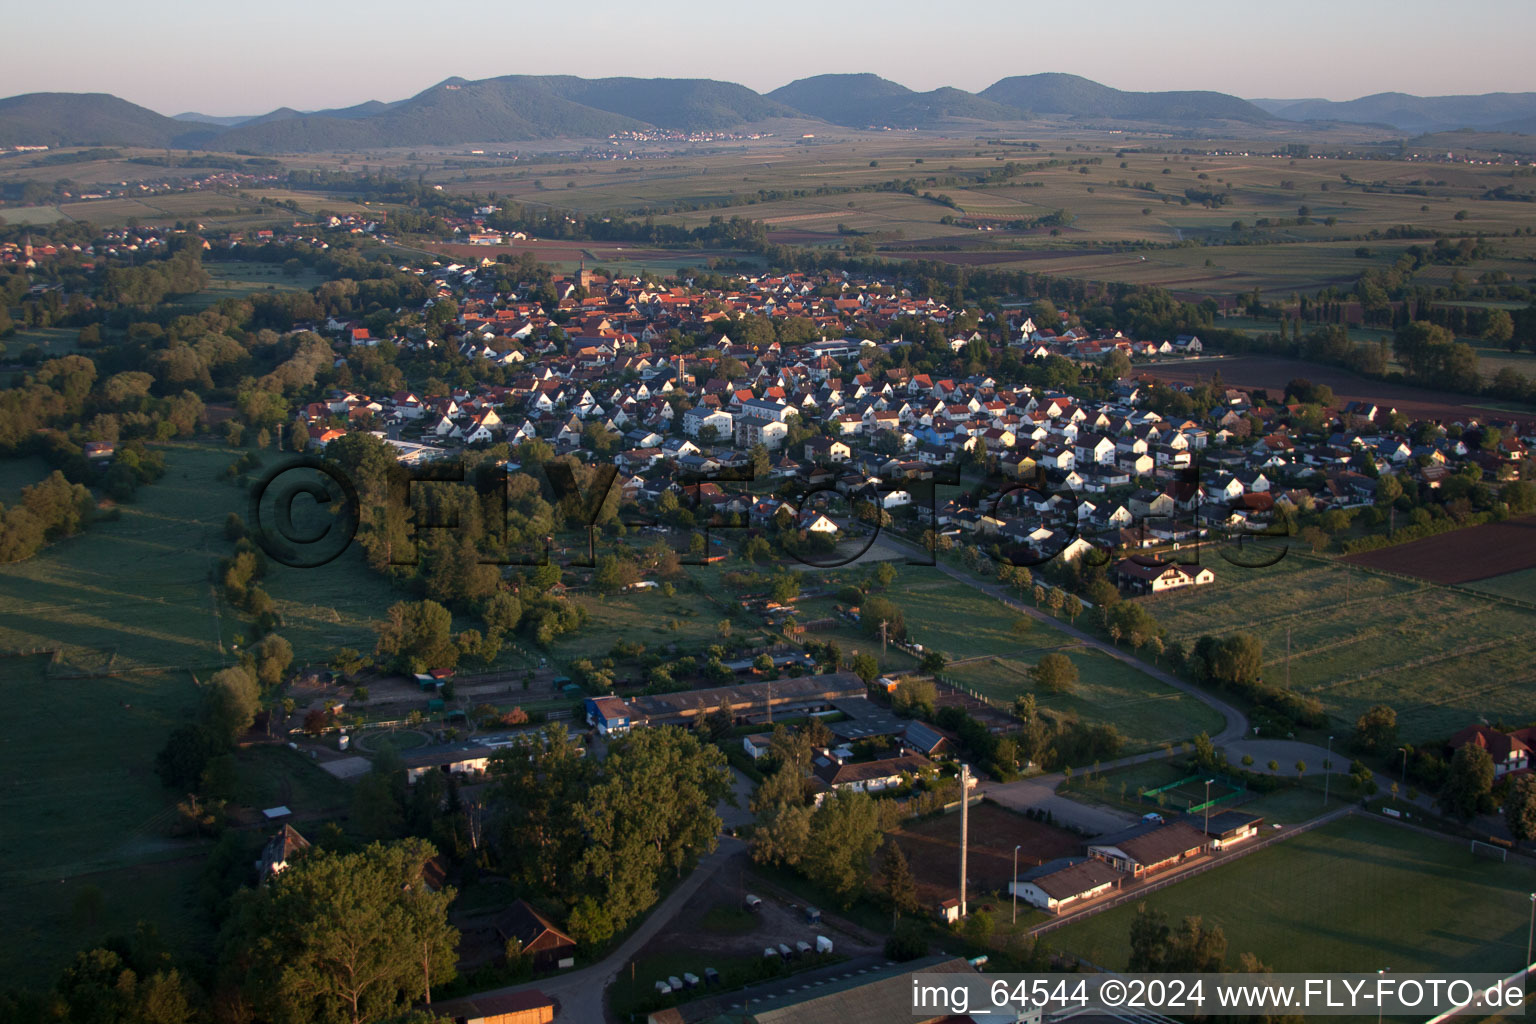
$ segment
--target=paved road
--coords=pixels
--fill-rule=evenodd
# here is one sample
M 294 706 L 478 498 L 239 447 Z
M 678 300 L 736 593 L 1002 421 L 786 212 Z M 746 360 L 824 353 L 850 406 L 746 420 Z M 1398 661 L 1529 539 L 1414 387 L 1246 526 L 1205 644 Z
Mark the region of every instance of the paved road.
M 537 989 L 559 1002 L 556 1024 L 596 1024 L 607 1019 L 604 995 L 607 988 L 643 947 L 664 928 L 706 881 L 733 855 L 745 849 L 746 843 L 723 835 L 715 852 L 702 858 L 693 873 L 652 909 L 642 924 L 618 947 L 604 959 L 592 965 L 539 981 L 489 990 L 479 995 L 497 995 L 527 989 Z

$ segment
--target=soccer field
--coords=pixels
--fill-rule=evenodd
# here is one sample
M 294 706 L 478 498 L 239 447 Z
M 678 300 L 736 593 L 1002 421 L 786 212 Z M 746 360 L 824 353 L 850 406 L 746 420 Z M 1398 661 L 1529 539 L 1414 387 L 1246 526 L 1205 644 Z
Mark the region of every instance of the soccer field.
M 1442 839 L 1369 818 L 1351 817 L 1278 844 L 1149 895 L 1144 903 L 1166 914 L 1173 925 L 1191 914 L 1222 928 L 1228 941 L 1227 960 L 1234 963 L 1243 952 L 1252 952 L 1276 971 L 1506 971 L 1518 968 L 1525 953 L 1532 874 L 1527 866 L 1473 858 L 1464 842 Z M 1136 904 L 1128 903 L 1048 933 L 1046 942 L 1110 969 L 1125 969 L 1129 951 L 1127 939 Z

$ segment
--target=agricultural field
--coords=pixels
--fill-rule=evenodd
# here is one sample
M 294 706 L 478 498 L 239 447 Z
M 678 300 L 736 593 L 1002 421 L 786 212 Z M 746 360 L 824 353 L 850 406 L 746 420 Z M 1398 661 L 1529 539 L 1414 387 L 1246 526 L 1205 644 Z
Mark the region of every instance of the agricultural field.
M 969 809 L 969 845 L 967 872 L 973 896 L 994 892 L 1006 893 L 1012 875 L 1015 844 L 1021 846 L 1018 857 L 1020 871 L 1058 857 L 1074 855 L 1080 850 L 1081 838 L 1072 832 L 1027 817 L 983 800 Z M 917 881 L 919 899 L 931 907 L 956 895 L 958 887 L 960 818 L 958 810 L 907 824 L 889 834 L 902 849 Z
M 775 242 L 841 246 L 852 232 L 868 236 L 890 255 L 986 266 L 1016 266 L 1026 258 L 1030 270 L 1097 281 L 1131 281 L 1226 297 L 1258 290 L 1272 297 L 1350 282 L 1366 268 L 1389 266 L 1411 242 L 1373 239 L 1368 256 L 1355 255 L 1363 234 L 1407 223 L 1452 234 L 1484 231 L 1507 235 L 1512 227 L 1536 225 L 1536 211 L 1480 198 L 1511 177 L 1508 167 L 1436 166 L 1429 185 L 1424 164 L 1392 160 L 1297 160 L 1239 153 L 1216 156 L 1163 153 L 1153 140 L 1042 137 L 1037 150 L 993 141 L 969 144 L 925 135 L 877 136 L 836 129 L 837 135 L 810 144 L 773 140 L 651 160 L 430 172 L 447 189 L 510 196 L 529 205 L 576 209 L 586 213 L 655 211 L 656 220 L 695 228 L 717 215 L 762 219 Z M 1466 271 L 1470 278 L 1490 269 L 1528 278 L 1531 247 L 1525 238 L 1499 238 L 1494 253 Z M 1053 231 L 1004 232 L 1000 222 L 1038 216 L 1065 209 L 1069 223 Z M 1056 161 L 996 182 L 976 182 L 975 174 L 994 172 L 1010 160 L 1025 165 Z M 851 190 L 911 179 L 917 193 Z M 1123 253 L 1115 248 L 1142 243 L 1198 245 Z M 940 220 L 950 217 L 998 222 L 996 231 Z M 1425 194 L 1397 194 L 1363 183 L 1377 181 Z M 1199 199 L 1204 192 L 1223 194 L 1222 204 L 1208 209 Z M 1240 148 L 1229 140 L 1210 140 L 1211 148 Z M 1225 245 L 1258 237 L 1259 244 Z M 686 203 L 702 208 L 666 210 Z M 934 200 L 948 195 L 953 207 Z
M 1351 725 L 1368 706 L 1385 702 L 1396 709 L 1402 739 L 1416 743 L 1443 737 L 1480 718 L 1527 721 L 1536 711 L 1531 699 L 1533 677 L 1528 646 L 1518 641 L 1536 627 L 1536 613 L 1450 589 L 1376 573 L 1293 551 L 1269 569 L 1247 569 L 1216 563 L 1217 582 L 1194 590 L 1140 599 L 1171 636 L 1190 644 L 1200 636 L 1249 631 L 1263 642 L 1265 679 L 1318 698 L 1340 725 Z
M 1481 399 L 1447 395 L 1430 389 L 1369 379 L 1336 367 L 1281 357 L 1241 355 L 1232 357 L 1210 357 L 1162 362 L 1148 366 L 1145 372 L 1152 377 L 1169 382 L 1199 383 L 1210 382 L 1217 373 L 1224 383 L 1231 386 L 1266 389 L 1272 397 L 1279 398 L 1290 380 L 1300 377 L 1330 387 L 1339 401 L 1361 400 L 1396 409 L 1411 419 L 1429 419 L 1466 422 L 1473 419 L 1486 420 L 1493 413 L 1509 411 L 1499 403 Z
M 1404 574 L 1443 584 L 1462 584 L 1536 567 L 1536 517 L 1525 517 L 1472 527 L 1344 557 L 1341 561 L 1369 568 Z
M 1527 938 L 1529 875 L 1527 867 L 1473 858 L 1464 842 L 1436 837 L 1377 820 L 1349 817 L 1287 840 L 1146 896 L 1145 905 L 1164 913 L 1175 923 L 1190 914 L 1224 929 L 1230 961 L 1250 950 L 1275 971 L 1373 971 L 1386 967 L 1395 972 L 1501 970 L 1520 964 Z M 1049 943 L 1113 970 L 1124 970 L 1128 955 L 1127 936 L 1137 903 L 1130 902 L 1053 930 Z

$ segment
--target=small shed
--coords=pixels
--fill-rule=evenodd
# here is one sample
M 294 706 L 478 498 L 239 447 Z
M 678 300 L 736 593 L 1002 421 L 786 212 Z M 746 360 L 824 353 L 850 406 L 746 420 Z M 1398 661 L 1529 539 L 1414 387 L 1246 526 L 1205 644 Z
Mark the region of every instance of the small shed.
M 436 713 L 444 711 L 446 706 L 444 700 L 440 698 L 433 698 L 428 701 L 427 709 L 429 712 Z

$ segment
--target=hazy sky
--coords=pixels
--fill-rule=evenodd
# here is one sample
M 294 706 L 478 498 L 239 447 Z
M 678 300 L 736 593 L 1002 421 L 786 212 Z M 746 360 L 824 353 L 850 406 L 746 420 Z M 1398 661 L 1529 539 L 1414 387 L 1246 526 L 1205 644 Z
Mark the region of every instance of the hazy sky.
M 481 78 L 514 73 L 720 78 L 765 91 L 814 73 L 871 71 L 921 91 L 945 84 L 976 91 L 1006 75 L 1068 71 L 1126 90 L 1210 88 L 1247 97 L 1352 97 L 1385 91 L 1437 94 L 1536 90 L 1529 48 L 1536 31 L 1536 3 L 1531 0 L 1283 0 L 1273 3 L 1159 3 L 1154 0 L 1050 0 L 965 0 L 961 2 L 833 0 L 607 2 L 554 3 L 507 0 L 485 4 L 278 0 L 238 5 L 212 0 L 164 0 L 157 4 L 102 0 L 76 0 L 64 7 L 36 2 L 10 5 L 0 71 L 0 96 L 35 91 L 109 92 L 165 113 L 256 114 L 281 106 L 310 109 L 405 97 L 447 77 Z

